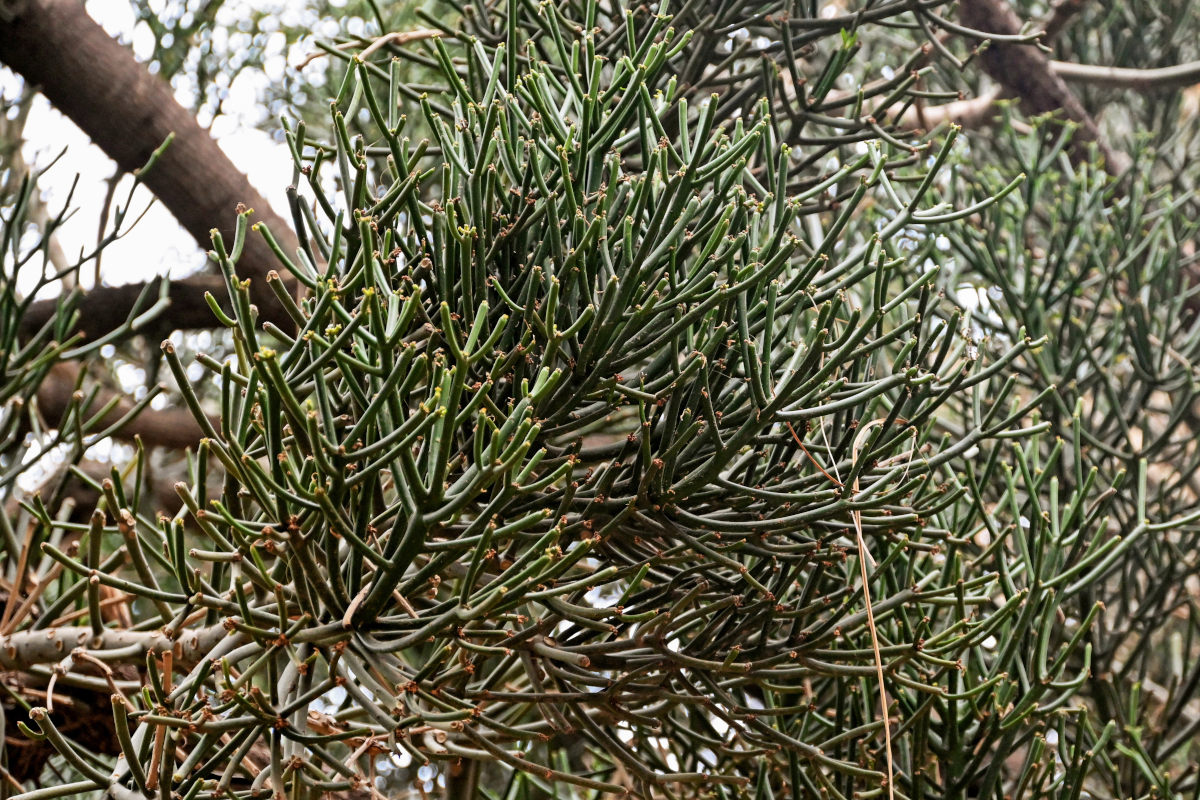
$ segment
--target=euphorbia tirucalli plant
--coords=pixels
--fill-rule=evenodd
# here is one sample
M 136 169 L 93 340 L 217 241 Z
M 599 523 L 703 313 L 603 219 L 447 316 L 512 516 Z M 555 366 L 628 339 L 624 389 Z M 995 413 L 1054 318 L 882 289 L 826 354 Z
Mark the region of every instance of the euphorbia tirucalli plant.
M 443 784 L 447 796 L 856 797 L 1077 796 L 1107 758 L 1116 728 L 1089 720 L 1084 703 L 1100 606 L 1092 590 L 1128 548 L 1107 535 L 1122 473 L 1093 463 L 1082 401 L 1061 414 L 1058 384 L 1033 371 L 1057 345 L 1043 316 L 1021 307 L 1036 336 L 992 313 L 1002 302 L 965 304 L 951 288 L 1000 248 L 967 232 L 1032 197 L 1022 174 L 971 173 L 956 126 L 919 140 L 897 132 L 929 54 L 914 55 L 905 71 L 851 92 L 835 90 L 863 41 L 813 13 L 780 27 L 774 4 L 732 4 L 702 18 L 690 4 L 675 15 L 590 3 L 472 5 L 447 33 L 329 50 L 346 64 L 328 119 L 283 124 L 295 162 L 298 251 L 288 252 L 244 211 L 233 239 L 212 238 L 228 299 L 209 296 L 214 317 L 230 336 L 226 355 L 198 354 L 206 379 L 190 377 L 181 344 L 163 343 L 164 359 L 204 436 L 178 490 L 180 511 L 156 519 L 137 501 L 135 472 L 113 474 L 87 523 L 39 516 L 41 549 L 64 577 L 49 602 L 85 610 L 54 673 L 69 676 L 83 663 L 136 660 L 145 667 L 144 689 L 111 677 L 118 760 L 103 764 L 63 733 L 45 708 L 30 708 L 24 730 L 49 742 L 78 779 L 23 796 L 298 797 L 396 791 L 407 780 Z M 263 322 L 237 269 L 247 237 L 265 236 L 280 264 L 268 281 L 291 324 Z M 1135 535 L 1176 528 L 1189 517 L 1149 523 L 1150 468 L 1137 462 Z M 120 629 L 101 612 L 101 586 L 134 597 L 135 625 Z M 785 81 L 755 60 L 786 48 L 808 81 Z M 37 650 L 34 624 L 10 637 L 14 664 Z M 906 4 L 883 5 L 868 22 L 906 18 Z M 769 39 L 748 52 L 738 29 Z M 75 553 L 52 536 L 79 535 Z

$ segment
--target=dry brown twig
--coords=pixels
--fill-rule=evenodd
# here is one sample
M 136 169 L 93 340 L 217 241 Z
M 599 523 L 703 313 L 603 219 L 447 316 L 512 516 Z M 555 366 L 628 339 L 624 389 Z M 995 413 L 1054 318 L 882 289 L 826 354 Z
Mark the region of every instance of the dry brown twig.
M 886 688 L 884 671 L 869 583 L 869 569 L 874 568 L 875 562 L 865 541 L 860 512 L 854 509 L 851 514 L 855 530 L 860 576 L 867 620 L 867 626 L 871 639 L 883 723 L 887 772 L 887 788 L 889 800 L 894 800 L 894 759 L 890 723 L 889 700 Z M 861 450 L 871 430 L 883 424 L 887 420 L 880 418 L 863 425 L 856 436 L 852 448 L 852 461 L 857 464 Z M 845 488 L 840 475 L 831 476 L 812 455 L 805 446 L 790 423 L 785 423 L 797 443 L 812 462 L 828 479 L 840 488 Z M 851 488 L 856 495 L 859 490 L 858 469 Z M 833 469 L 837 474 L 837 465 L 833 464 Z
M 865 541 L 860 511 L 854 510 L 852 514 L 859 554 L 858 558 L 862 590 L 867 618 L 867 627 L 870 633 L 883 721 L 887 767 L 887 788 L 889 800 L 894 800 L 894 760 L 890 726 L 889 699 L 885 684 L 885 679 L 881 652 L 869 585 L 868 561 L 872 560 Z M 861 450 L 871 430 L 884 424 L 886 419 L 876 419 L 868 423 L 859 430 L 855 437 L 852 449 L 852 461 L 857 464 Z M 856 495 L 859 490 L 859 475 L 861 470 L 856 470 L 852 488 Z

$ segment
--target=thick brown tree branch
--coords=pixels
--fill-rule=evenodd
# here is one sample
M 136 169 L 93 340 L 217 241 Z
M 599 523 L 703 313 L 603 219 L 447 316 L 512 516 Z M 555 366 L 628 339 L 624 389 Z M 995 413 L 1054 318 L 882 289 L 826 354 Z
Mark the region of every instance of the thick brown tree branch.
M 901 127 L 921 132 L 931 131 L 945 123 L 952 123 L 968 129 L 980 127 L 990 122 L 996 114 L 996 101 L 1000 99 L 1001 91 L 993 90 L 978 96 L 922 108 L 915 106 L 908 107 L 897 122 Z
M 1112 174 L 1122 174 L 1128 164 L 1128 157 L 1107 144 L 1094 120 L 1064 81 L 1054 70 L 1048 56 L 1035 45 L 992 41 L 980 56 L 981 64 L 989 76 L 1018 100 L 1023 111 L 1029 115 L 1056 114 L 1078 126 L 1072 142 L 1072 155 L 1078 159 L 1087 158 L 1087 147 L 1094 144 L 1104 158 L 1105 168 Z M 1022 21 L 1005 0 L 961 0 L 960 23 L 985 35 L 990 34 L 1017 35 L 1022 27 Z
M 1176 88 L 1200 81 L 1200 67 L 1194 62 L 1167 68 L 1144 70 L 1088 67 L 1052 61 L 1046 54 L 1032 46 L 993 42 L 980 57 L 987 73 L 1019 102 L 1027 114 L 1057 113 L 1079 126 L 1072 142 L 1071 155 L 1077 159 L 1087 158 L 1087 145 L 1094 144 L 1104 157 L 1104 168 L 1112 175 L 1121 176 L 1128 167 L 1130 161 L 1127 155 L 1108 146 L 1094 121 L 1065 82 L 1064 77 L 1104 86 L 1150 90 Z M 1006 0 L 961 0 L 960 15 L 962 23 L 981 32 L 1013 33 L 1020 29 L 1022 23 Z M 1192 316 L 1200 311 L 1200 298 L 1190 292 L 1184 306 Z M 1200 278 L 1190 266 L 1186 271 L 1193 287 Z M 1067 2 L 1059 7 L 1077 5 Z
M 127 441 L 139 436 L 146 445 L 181 449 L 195 446 L 205 434 L 190 412 L 185 409 L 163 409 L 139 414 L 128 421 L 112 435 Z M 52 367 L 37 393 L 39 409 L 48 424 L 56 427 L 61 423 L 74 397 L 80 367 L 76 363 L 64 362 Z M 120 396 L 116 404 L 100 420 L 98 430 L 114 425 L 132 410 L 134 404 L 126 397 Z M 85 419 L 96 413 L 118 395 L 103 388 L 84 412 Z
M 1046 43 L 1054 39 L 1083 9 L 1088 0 L 1059 0 L 1054 6 L 1050 16 L 1043 27 L 1042 43 Z
M 152 339 L 163 339 L 173 331 L 215 327 L 215 318 L 204 297 L 206 292 L 211 293 L 226 313 L 232 313 L 224 280 L 218 275 L 204 274 L 168 282 L 166 299 L 169 303 L 168 309 L 140 327 L 137 332 Z M 78 321 L 73 332 L 83 334 L 83 340 L 87 341 L 119 328 L 136 312 L 145 312 L 159 300 L 163 279 L 156 279 L 147 283 L 126 284 L 112 287 L 104 286 L 93 289 L 82 296 L 77 303 Z M 23 335 L 33 335 L 59 313 L 59 301 L 52 299 L 33 303 L 20 322 Z M 138 301 L 144 292 L 145 297 L 139 307 Z
M 1159 68 L 1123 68 L 1080 64 L 1072 62 L 1046 59 L 1045 65 L 1066 83 L 1078 83 L 1109 88 L 1156 92 L 1172 91 L 1200 83 L 1200 61 Z M 998 80 L 1002 87 L 979 96 L 936 106 L 915 106 L 908 108 L 900 121 L 903 126 L 920 130 L 930 130 L 943 123 L 952 122 L 969 128 L 988 123 L 995 116 L 994 101 L 1019 96 L 1013 81 Z M 1039 40 L 1043 46 L 1049 44 L 1083 8 L 1088 0 L 1061 0 L 1055 6 Z M 1009 23 L 1000 25 L 1010 31 L 1019 22 L 1011 12 L 1006 14 L 1002 3 L 985 2 L 981 6 L 992 20 L 1007 17 Z M 1042 97 L 1056 98 L 1065 86 L 1041 90 Z M 1042 88 L 1053 82 L 1047 75 L 1037 75 L 1034 82 Z M 1010 52 L 1001 59 L 1014 58 Z M 1123 159 L 1123 154 L 1117 154 L 1118 163 Z M 1070 102 L 1062 108 L 1069 111 Z M 1027 63 L 1028 58 L 1024 56 L 1020 60 Z M 1078 123 L 1085 119 L 1073 119 Z
M 288 224 L 276 214 L 187 109 L 176 101 L 169 86 L 140 65 L 129 52 L 89 17 L 78 0 L 10 0 L 0 7 L 0 60 L 35 86 L 125 171 L 140 169 L 172 133 L 175 137 L 154 167 L 143 176 L 144 182 L 204 249 L 210 248 L 210 231 L 215 227 L 231 242 L 238 203 L 254 209 L 256 218 L 270 229 L 286 253 L 294 252 L 298 243 Z M 262 317 L 288 330 L 292 324 L 266 282 L 267 272 L 280 266 L 261 236 L 249 235 L 238 269 L 243 278 L 252 278 L 251 295 Z M 85 320 L 93 336 L 104 332 Z

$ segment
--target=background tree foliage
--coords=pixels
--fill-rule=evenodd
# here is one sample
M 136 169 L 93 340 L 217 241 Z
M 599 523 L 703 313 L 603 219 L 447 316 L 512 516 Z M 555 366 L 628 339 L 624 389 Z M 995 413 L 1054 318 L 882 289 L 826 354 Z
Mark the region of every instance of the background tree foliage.
M 617 0 L 494 0 L 385 9 L 375 3 L 238 16 L 219 3 L 134 6 L 156 42 L 149 75 L 70 2 L 19 0 L 0 9 L 0 60 L 30 78 L 198 234 L 210 231 L 212 271 L 170 284 L 66 290 L 54 300 L 23 289 L 74 285 L 98 254 L 70 261 L 53 251 L 60 216 L 44 208 L 16 147 L 6 146 L 0 281 L 0 450 L 4 797 L 446 797 L 1186 797 L 1200 792 L 1197 536 L 1195 167 L 1196 18 L 1187 3 L 1009 3 L 1004 0 L 625 4 Z M 233 204 L 260 199 L 190 120 L 222 114 L 222 90 L 268 51 L 329 25 L 303 86 L 293 71 L 262 96 L 295 158 L 288 219 Z M 61 79 L 43 60 L 64 34 L 112 86 L 174 87 L 195 102 L 187 115 L 166 96 L 130 129 L 85 97 L 82 66 Z M 96 455 L 112 436 L 135 442 L 128 458 Z M 120 363 L 144 366 L 142 389 L 121 381 Z M 16 139 L 24 97 L 5 116 Z

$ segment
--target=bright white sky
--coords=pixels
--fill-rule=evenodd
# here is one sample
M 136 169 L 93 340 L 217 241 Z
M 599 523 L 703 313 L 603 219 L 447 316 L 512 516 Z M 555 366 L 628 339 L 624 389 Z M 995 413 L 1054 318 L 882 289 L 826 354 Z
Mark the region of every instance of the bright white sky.
M 69 259 L 94 246 L 108 180 L 116 165 L 72 123 L 39 96 L 32 109 L 26 126 L 24 156 L 33 169 L 46 166 L 66 148 L 65 154 L 39 184 L 51 214 L 61 212 L 76 173 L 81 177 L 71 204 L 77 210 L 57 236 Z M 276 34 L 269 39 L 264 73 L 245 69 L 229 88 L 222 115 L 210 129 L 224 151 L 277 210 L 287 218 L 285 190 L 291 181 L 292 167 L 286 145 L 255 127 L 263 121 L 264 111 L 257 97 L 267 81 L 280 77 L 289 64 L 299 63 L 313 48 L 302 44 L 286 52 L 283 34 Z M 108 285 L 141 281 L 164 273 L 178 278 L 204 267 L 205 255 L 162 205 L 144 188 L 138 188 L 129 220 L 153 202 L 151 209 L 129 235 L 104 250 L 101 279 Z M 136 56 L 142 61 L 152 52 L 153 42 L 145 25 L 138 29 L 128 0 L 88 0 L 87 11 L 113 36 L 132 44 Z M 0 95 L 15 98 L 21 82 L 8 71 L 0 68 Z M 126 177 L 114 195 L 114 202 L 125 202 L 131 179 Z M 253 0 L 230 3 L 222 11 L 237 15 L 237 6 L 250 5 Z M 90 285 L 92 269 L 85 267 L 82 277 L 84 286 Z

